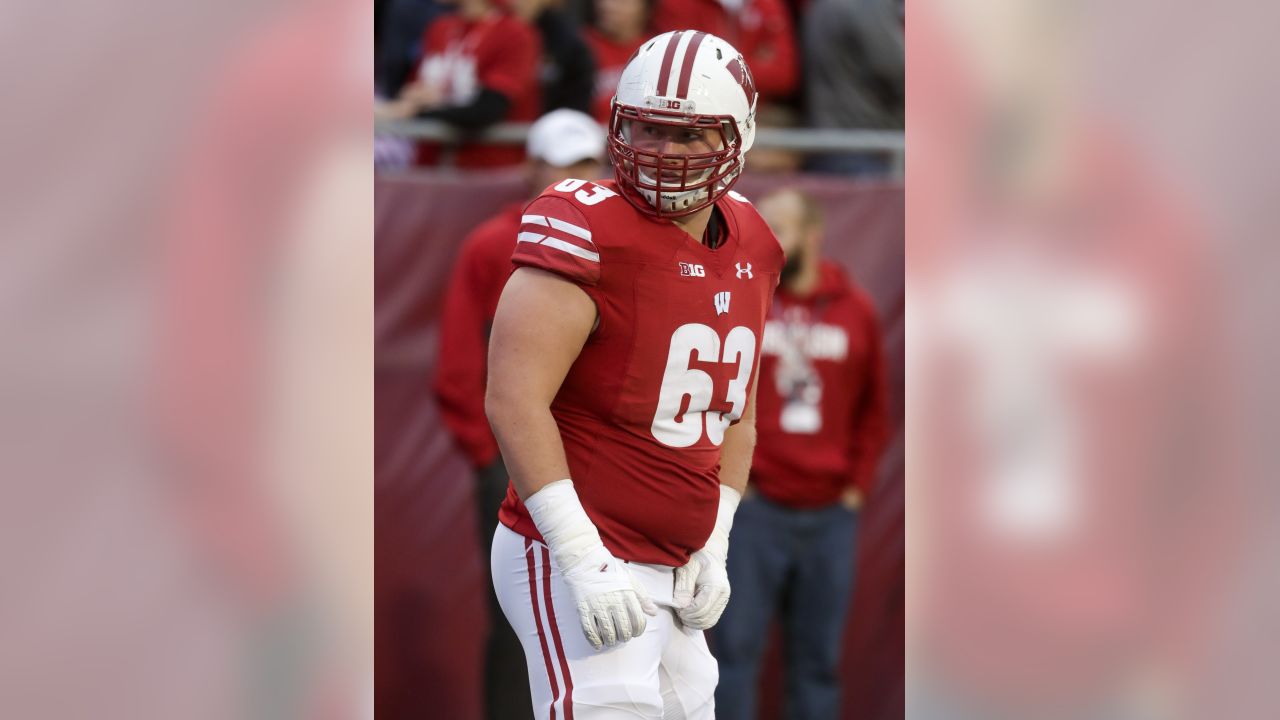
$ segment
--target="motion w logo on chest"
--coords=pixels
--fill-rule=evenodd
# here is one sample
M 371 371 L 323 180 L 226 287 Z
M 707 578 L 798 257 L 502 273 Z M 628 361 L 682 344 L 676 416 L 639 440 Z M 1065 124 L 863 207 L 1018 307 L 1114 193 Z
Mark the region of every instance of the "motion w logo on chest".
M 714 294 L 714 302 L 717 313 L 717 316 L 729 312 L 730 296 L 730 292 L 725 291 Z

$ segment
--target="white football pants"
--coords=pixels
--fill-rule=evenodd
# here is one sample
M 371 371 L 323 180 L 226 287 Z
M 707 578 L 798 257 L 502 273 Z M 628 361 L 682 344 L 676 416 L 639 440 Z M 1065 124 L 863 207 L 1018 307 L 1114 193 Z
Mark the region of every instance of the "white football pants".
M 522 643 L 526 657 L 535 720 L 713 720 L 718 669 L 701 630 L 690 630 L 679 624 L 672 609 L 673 568 L 629 562 L 627 566 L 659 608 L 657 617 L 647 617 L 645 633 L 623 644 L 595 651 L 584 636 L 573 597 L 544 543 L 529 540 L 500 524 L 495 534 L 490 562 L 497 596 L 506 617 Z

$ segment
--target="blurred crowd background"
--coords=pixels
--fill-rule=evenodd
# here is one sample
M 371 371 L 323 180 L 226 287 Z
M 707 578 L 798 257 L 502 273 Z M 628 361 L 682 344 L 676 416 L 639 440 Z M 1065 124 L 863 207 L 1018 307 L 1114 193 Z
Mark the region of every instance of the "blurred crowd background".
M 722 37 L 744 54 L 759 93 L 758 120 L 762 129 L 822 129 L 903 130 L 904 51 L 903 3 L 899 0 L 427 0 L 377 0 L 375 16 L 377 116 L 383 119 L 434 119 L 471 132 L 499 122 L 527 123 L 552 110 L 567 108 L 590 114 L 603 125 L 609 122 L 609 106 L 622 68 L 642 43 L 664 31 L 698 29 Z M 854 175 L 886 175 L 892 170 L 893 158 L 885 151 L 803 154 L 772 147 L 766 134 L 748 165 L 753 172 L 813 171 Z M 520 149 L 464 146 L 445 158 L 437 145 L 417 145 L 384 137 L 379 140 L 378 157 L 382 169 L 448 163 L 464 168 L 498 167 L 518 163 L 522 156 Z

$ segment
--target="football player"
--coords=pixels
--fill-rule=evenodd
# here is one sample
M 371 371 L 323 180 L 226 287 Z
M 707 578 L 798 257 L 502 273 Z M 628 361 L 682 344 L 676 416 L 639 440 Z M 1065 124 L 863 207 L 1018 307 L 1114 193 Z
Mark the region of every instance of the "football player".
M 725 568 L 731 522 L 747 478 L 754 441 L 754 387 L 764 322 L 783 263 L 783 252 L 768 226 L 746 199 L 731 191 L 754 139 L 756 90 L 742 55 L 721 38 L 697 31 L 675 31 L 646 41 L 623 70 L 611 110 L 608 145 L 616 179 L 597 183 L 570 178 L 547 189 L 523 211 L 510 279 L 500 299 L 491 334 L 486 409 L 512 480 L 493 542 L 492 575 L 504 613 L 524 645 L 536 718 L 713 718 L 717 667 L 702 635 L 723 612 L 731 594 Z

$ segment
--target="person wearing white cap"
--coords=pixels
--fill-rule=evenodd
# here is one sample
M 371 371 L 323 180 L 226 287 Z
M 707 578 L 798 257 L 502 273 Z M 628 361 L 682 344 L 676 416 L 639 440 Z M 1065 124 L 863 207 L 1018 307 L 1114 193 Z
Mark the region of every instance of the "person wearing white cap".
M 461 450 L 465 453 L 477 472 L 477 501 L 482 547 L 488 548 L 498 524 L 498 510 L 507 490 L 508 477 L 484 411 L 487 339 L 500 294 L 513 266 L 511 262 L 526 200 L 504 207 L 497 215 L 477 227 L 463 242 L 451 276 L 441 320 L 440 352 L 434 385 L 442 416 Z M 568 178 L 597 179 L 602 172 L 605 149 L 605 130 L 587 114 L 562 108 L 542 116 L 531 126 L 526 146 L 528 199 L 536 197 L 546 188 Z M 490 592 L 491 631 L 486 650 L 485 691 L 488 720 L 527 719 L 532 714 L 526 676 L 525 658 L 520 641 L 503 618 L 495 596 Z
M 526 147 L 527 155 L 532 164 L 530 176 L 531 197 L 535 197 L 548 186 L 569 178 L 593 180 L 600 176 L 605 149 L 605 129 L 585 113 L 569 109 L 558 109 L 544 115 L 531 126 Z

